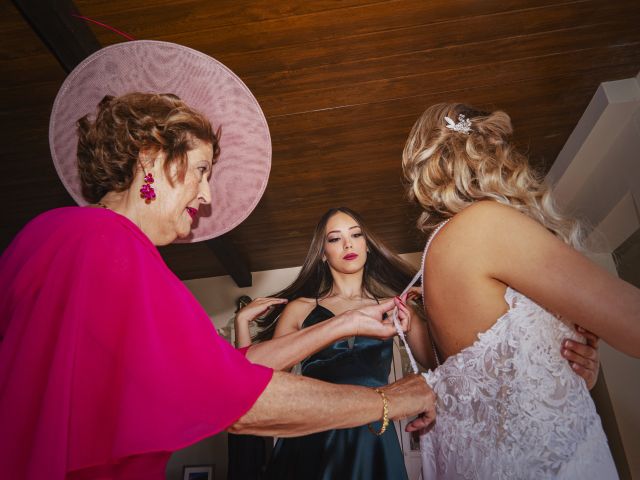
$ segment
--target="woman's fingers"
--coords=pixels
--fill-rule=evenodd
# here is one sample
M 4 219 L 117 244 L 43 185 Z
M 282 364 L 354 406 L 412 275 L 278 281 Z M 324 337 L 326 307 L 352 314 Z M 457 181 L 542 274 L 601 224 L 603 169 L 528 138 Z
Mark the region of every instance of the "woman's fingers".
M 574 372 L 585 380 L 588 390 L 591 390 L 594 386 L 597 380 L 597 373 L 592 370 L 585 367 L 577 363 L 570 363 L 571 367 L 574 371 Z
M 269 297 L 260 297 L 255 299 L 248 305 L 254 304 L 258 305 L 267 304 L 271 305 L 274 304 L 279 304 L 286 303 L 289 301 L 285 298 Z
M 584 336 L 586 340 L 588 345 L 593 346 L 591 347 L 596 348 L 598 347 L 599 337 L 593 333 L 589 331 L 578 325 L 576 325 L 576 329 L 580 334 Z
M 407 299 L 410 300 L 414 301 L 421 297 L 422 297 L 422 288 L 420 287 L 412 287 L 408 290 L 407 295 Z
M 568 340 L 564 340 L 561 352 L 562 356 L 569 361 L 572 369 L 585 380 L 589 389 L 593 388 L 597 379 L 599 370 L 599 355 L 597 350 L 590 345 Z
M 288 300 L 284 298 L 268 297 L 260 297 L 253 300 L 236 314 L 237 318 L 241 319 L 244 321 L 253 321 L 257 318 L 263 315 L 271 308 L 275 305 L 288 303 Z
M 583 356 L 579 354 L 574 351 L 567 349 L 562 349 L 562 356 L 566 359 L 571 363 L 575 363 L 584 368 L 589 370 L 596 371 L 597 369 L 597 363 L 593 360 L 587 357 Z
M 598 350 L 592 346 L 588 344 L 582 344 L 582 343 L 567 339 L 563 343 L 563 349 L 567 351 L 595 362 L 599 359 Z
M 409 309 L 406 305 L 404 301 L 399 297 L 395 297 L 394 301 L 396 305 L 398 314 L 398 319 L 402 330 L 405 332 L 409 330 L 410 326 L 411 317 Z
M 405 432 L 423 431 L 427 431 L 432 424 L 433 420 L 423 416 L 420 416 L 415 419 L 406 425 Z

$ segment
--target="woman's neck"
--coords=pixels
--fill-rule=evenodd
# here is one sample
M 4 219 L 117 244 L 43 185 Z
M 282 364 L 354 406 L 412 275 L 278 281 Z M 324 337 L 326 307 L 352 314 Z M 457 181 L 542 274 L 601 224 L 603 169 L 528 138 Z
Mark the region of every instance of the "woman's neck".
M 350 274 L 346 274 L 332 271 L 333 283 L 329 296 L 337 296 L 343 298 L 352 300 L 355 299 L 361 299 L 365 294 L 363 287 L 363 271 Z
M 132 194 L 130 189 L 123 192 L 116 192 L 112 191 L 107 193 L 97 204 L 122 215 L 138 226 L 143 233 L 155 244 L 158 245 L 152 228 L 150 232 L 149 224 L 145 226 L 144 215 L 141 215 L 140 208 L 141 200 Z

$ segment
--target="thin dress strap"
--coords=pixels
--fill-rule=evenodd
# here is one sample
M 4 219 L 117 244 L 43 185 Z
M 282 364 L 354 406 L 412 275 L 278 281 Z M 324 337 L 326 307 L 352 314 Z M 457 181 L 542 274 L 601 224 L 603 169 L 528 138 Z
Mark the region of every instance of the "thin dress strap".
M 451 217 L 437 225 L 426 244 L 425 249 L 423 253 L 420 270 L 421 277 L 423 275 L 427 253 L 431 244 L 435 237 L 440 231 L 451 219 Z M 433 335 L 429 323 L 429 318 L 426 319 L 427 329 L 429 335 L 432 349 L 436 363 L 436 367 L 440 367 L 441 363 L 433 337 Z M 426 306 L 425 301 L 425 283 L 423 280 L 422 285 L 422 290 L 423 306 Z
M 431 244 L 435 237 L 440 231 L 451 219 L 450 218 L 438 224 L 431 234 L 427 242 L 422 256 L 420 269 L 418 273 L 419 273 L 419 278 L 422 277 L 424 270 L 426 257 Z M 424 289 L 425 285 L 425 282 L 422 282 L 422 286 L 423 300 L 425 297 L 425 293 Z
M 447 219 L 436 226 L 426 244 L 421 261 L 421 266 L 419 270 L 405 289 L 400 295 L 400 297 L 404 296 L 409 290 L 423 275 L 424 268 L 427 252 L 433 240 L 437 234 L 451 219 Z M 418 373 L 419 372 L 417 364 L 398 321 L 396 312 L 394 310 L 393 317 L 393 322 L 397 332 L 406 350 L 413 372 Z M 440 360 L 429 327 L 428 320 L 427 325 L 432 348 L 436 362 L 436 366 L 440 366 Z M 423 298 L 424 303 L 424 282 L 422 282 Z

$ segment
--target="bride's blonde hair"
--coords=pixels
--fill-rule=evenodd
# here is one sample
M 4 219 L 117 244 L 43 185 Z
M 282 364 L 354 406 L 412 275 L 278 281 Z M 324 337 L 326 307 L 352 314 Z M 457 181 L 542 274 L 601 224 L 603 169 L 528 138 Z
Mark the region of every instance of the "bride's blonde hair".
M 402 165 L 409 197 L 420 205 L 423 211 L 418 221 L 418 228 L 428 234 L 437 224 L 461 211 L 472 203 L 483 200 L 492 200 L 513 207 L 537 221 L 565 242 L 579 249 L 583 249 L 584 239 L 583 230 L 578 222 L 559 213 L 554 203 L 549 187 L 543 181 L 543 177 L 530 166 L 526 157 L 517 151 L 511 140 L 513 130 L 510 117 L 502 110 L 491 113 L 479 111 L 462 104 L 441 104 L 430 106 L 420 117 L 414 125 L 404 148 Z M 445 117 L 458 124 L 460 115 L 471 121 L 469 133 L 465 133 L 463 124 L 457 131 L 449 127 Z

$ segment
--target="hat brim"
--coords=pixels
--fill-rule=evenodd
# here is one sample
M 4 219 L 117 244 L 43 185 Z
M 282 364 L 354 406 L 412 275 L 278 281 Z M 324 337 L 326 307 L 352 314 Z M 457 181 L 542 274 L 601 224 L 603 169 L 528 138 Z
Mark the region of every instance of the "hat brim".
M 268 125 L 259 104 L 246 85 L 224 65 L 211 57 L 190 48 L 168 42 L 141 40 L 116 44 L 102 49 L 88 57 L 68 75 L 56 97 L 51 114 L 49 129 L 49 141 L 54 165 L 62 182 L 74 200 L 81 206 L 88 203 L 83 197 L 77 165 L 77 133 L 76 122 L 85 115 L 94 115 L 98 104 L 105 95 L 117 96 L 134 92 L 157 93 L 173 93 L 209 119 L 215 129 L 221 126 L 220 153 L 210 181 L 212 197 L 211 208 L 201 208 L 198 220 L 189 237 L 179 241 L 192 242 L 207 240 L 228 232 L 244 221 L 257 205 L 266 187 L 270 170 L 272 150 Z

